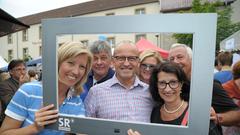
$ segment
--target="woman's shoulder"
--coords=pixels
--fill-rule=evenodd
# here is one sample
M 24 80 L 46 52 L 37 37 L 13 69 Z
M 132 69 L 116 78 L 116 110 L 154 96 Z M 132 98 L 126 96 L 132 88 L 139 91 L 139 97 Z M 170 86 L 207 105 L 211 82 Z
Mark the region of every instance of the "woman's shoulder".
M 159 123 L 160 117 L 160 110 L 161 106 L 160 105 L 156 105 L 153 109 L 151 115 L 151 123 Z

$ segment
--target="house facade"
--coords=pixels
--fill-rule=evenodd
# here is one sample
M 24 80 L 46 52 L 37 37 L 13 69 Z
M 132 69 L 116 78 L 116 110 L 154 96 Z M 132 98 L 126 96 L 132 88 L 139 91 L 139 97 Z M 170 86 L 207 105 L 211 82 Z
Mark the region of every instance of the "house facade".
M 42 55 L 42 32 L 41 19 L 53 18 L 74 17 L 108 16 L 113 15 L 131 15 L 154 14 L 159 14 L 164 13 L 175 12 L 181 10 L 190 9 L 191 7 L 192 0 L 116 0 L 97 0 L 78 4 L 57 9 L 39 13 L 19 18 L 18 19 L 24 23 L 30 26 L 30 28 L 25 30 L 10 34 L 6 36 L 0 38 L 0 55 L 8 61 L 12 59 L 18 58 L 23 59 L 30 56 L 34 59 Z M 170 49 L 170 45 L 177 41 L 172 38 L 172 33 L 134 33 L 120 34 L 116 33 L 110 34 L 101 34 L 89 35 L 61 35 L 57 36 L 57 43 L 61 44 L 66 41 L 80 41 L 84 44 L 88 45 L 92 43 L 93 41 L 101 39 L 102 40 L 107 40 L 112 45 L 113 49 L 117 43 L 123 40 L 130 40 L 136 43 L 140 38 L 145 38 L 156 45 L 166 50 Z

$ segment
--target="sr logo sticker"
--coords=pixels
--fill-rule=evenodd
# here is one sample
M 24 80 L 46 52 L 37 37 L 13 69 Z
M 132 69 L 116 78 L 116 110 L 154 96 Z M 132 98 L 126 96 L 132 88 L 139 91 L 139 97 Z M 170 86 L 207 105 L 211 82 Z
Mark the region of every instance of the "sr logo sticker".
M 70 123 L 75 121 L 68 119 L 70 118 L 60 118 L 58 119 L 59 125 L 58 129 L 60 130 L 67 131 L 71 131 Z

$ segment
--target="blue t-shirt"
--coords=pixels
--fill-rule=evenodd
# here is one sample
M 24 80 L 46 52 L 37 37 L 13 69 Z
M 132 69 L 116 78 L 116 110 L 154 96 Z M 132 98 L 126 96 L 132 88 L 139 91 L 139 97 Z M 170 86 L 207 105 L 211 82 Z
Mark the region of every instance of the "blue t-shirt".
M 232 72 L 230 71 L 225 70 L 227 71 L 220 71 L 214 74 L 214 79 L 220 81 L 221 83 L 222 84 L 227 82 L 228 81 L 232 80 L 233 76 L 232 77 Z
M 34 82 L 26 83 L 21 86 L 16 93 L 7 107 L 5 114 L 10 117 L 16 120 L 21 121 L 22 121 L 22 126 L 20 127 L 25 127 L 34 123 L 34 113 L 40 109 L 43 103 L 42 90 L 42 86 L 41 82 L 35 82 L 37 81 Z M 59 107 L 59 114 L 62 115 L 74 116 L 81 117 L 85 117 L 85 113 L 84 104 L 83 105 L 81 98 L 80 100 L 80 96 L 77 96 L 73 95 L 74 91 L 74 89 L 70 89 L 67 96 L 63 102 Z M 48 134 L 55 135 L 64 134 L 64 132 L 60 131 L 53 130 L 47 129 L 43 129 L 42 131 L 37 134 L 46 135 L 50 135 Z

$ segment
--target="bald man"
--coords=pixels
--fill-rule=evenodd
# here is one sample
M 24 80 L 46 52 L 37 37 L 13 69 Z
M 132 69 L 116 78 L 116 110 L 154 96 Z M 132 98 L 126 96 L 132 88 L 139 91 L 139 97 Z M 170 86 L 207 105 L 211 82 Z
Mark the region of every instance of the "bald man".
M 115 75 L 110 79 L 100 84 L 93 86 L 90 90 L 85 100 L 86 112 L 87 116 L 99 118 L 118 120 L 122 120 L 140 122 L 150 122 L 150 115 L 154 104 L 153 103 L 150 93 L 148 89 L 148 85 L 140 81 L 136 75 L 138 69 L 139 59 L 139 52 L 135 45 L 129 41 L 123 41 L 118 44 L 114 51 L 112 62 L 115 69 Z

